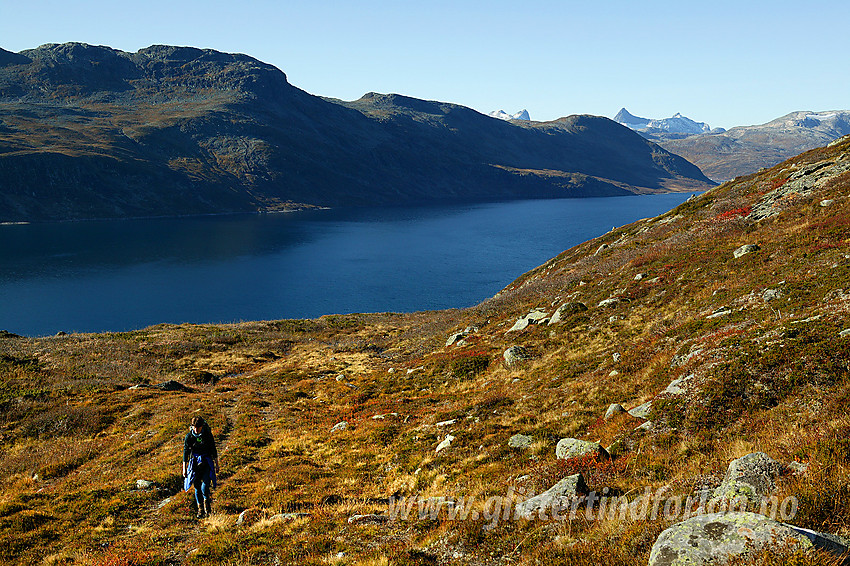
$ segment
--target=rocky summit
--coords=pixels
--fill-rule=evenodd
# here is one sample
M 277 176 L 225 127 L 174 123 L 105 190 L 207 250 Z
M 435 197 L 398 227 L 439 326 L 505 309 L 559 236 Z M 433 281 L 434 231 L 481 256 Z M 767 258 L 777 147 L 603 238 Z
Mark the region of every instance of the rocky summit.
M 497 295 L 471 308 L 436 312 L 329 315 L 312 320 L 259 321 L 225 325 L 158 325 L 130 332 L 28 338 L 0 331 L 0 562 L 7 564 L 207 564 L 628 565 L 731 564 L 756 566 L 841 564 L 850 544 L 850 418 L 850 170 L 849 138 L 704 192 L 665 214 L 626 225 L 573 248 L 520 276 Z M 192 494 L 182 491 L 182 442 L 194 415 L 205 417 L 218 444 L 221 465 L 210 515 L 198 520 Z M 387 123 L 423 115 L 422 102 L 394 100 L 375 95 L 358 103 L 360 115 L 386 113 Z M 288 88 L 274 69 L 264 67 L 250 88 L 258 98 Z M 219 55 L 163 48 L 162 57 L 208 63 L 217 70 Z M 137 61 L 119 54 L 101 63 L 123 73 L 138 73 Z M 139 57 L 167 83 L 170 63 Z M 219 89 L 244 74 L 210 75 Z M 226 55 L 233 66 L 256 63 Z M 44 63 L 44 73 L 65 73 Z
M 520 198 L 601 196 L 680 190 L 701 190 L 713 185 L 695 166 L 603 117 L 573 116 L 546 123 L 496 120 L 461 106 L 373 92 L 352 103 L 313 96 L 289 84 L 283 71 L 248 56 L 187 47 L 152 46 L 134 53 L 77 43 L 47 45 L 17 53 L 0 50 L 0 222 L 289 210 L 299 208 L 496 200 Z

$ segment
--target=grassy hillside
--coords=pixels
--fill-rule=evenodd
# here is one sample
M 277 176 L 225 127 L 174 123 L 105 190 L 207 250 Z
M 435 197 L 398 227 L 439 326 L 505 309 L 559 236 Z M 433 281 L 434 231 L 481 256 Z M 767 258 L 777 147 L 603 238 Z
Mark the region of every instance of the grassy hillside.
M 162 325 L 128 333 L 80 334 L 34 339 L 3 335 L 0 345 L 0 561 L 15 564 L 477 564 L 646 564 L 651 545 L 670 520 L 496 520 L 484 502 L 491 495 L 513 500 L 547 489 L 564 476 L 580 470 L 593 491 L 631 496 L 648 488 L 684 496 L 718 485 L 731 459 L 760 449 L 780 461 L 809 464 L 806 473 L 784 473 L 777 493 L 799 499 L 794 525 L 850 535 L 850 418 L 850 338 L 840 334 L 850 323 L 850 139 L 708 191 L 659 217 L 636 222 L 569 250 L 518 279 L 497 296 L 471 309 L 405 315 L 388 313 L 221 325 Z M 219 442 L 222 470 L 211 519 L 195 520 L 190 495 L 179 490 L 182 439 L 193 414 L 206 415 Z M 437 517 L 383 522 L 392 502 L 406 496 L 476 499 L 466 520 L 450 520 L 448 507 Z M 565 436 L 598 441 L 613 454 L 612 460 L 555 459 L 555 444 Z M 562 311 L 562 322 L 509 331 L 518 319 L 539 308 L 550 317 L 560 305 L 581 302 L 589 308 Z M 604 420 L 609 403 L 635 407 L 653 401 L 646 419 L 623 414 Z M 169 381 L 185 384 L 185 392 L 131 386 Z M 502 354 L 511 346 L 520 346 L 528 358 L 508 365 Z M 507 442 L 517 432 L 532 437 L 528 448 L 511 448 Z M 815 554 L 797 557 L 795 564 L 829 564 Z M 660 393 L 679 377 L 683 394 Z M 790 563 L 770 552 L 755 563 Z M 464 341 L 446 347 L 449 336 L 468 329 Z M 760 248 L 737 258 L 732 252 L 749 243 Z M 454 437 L 448 449 L 436 450 L 448 435 Z M 137 487 L 137 480 L 151 480 L 153 487 Z

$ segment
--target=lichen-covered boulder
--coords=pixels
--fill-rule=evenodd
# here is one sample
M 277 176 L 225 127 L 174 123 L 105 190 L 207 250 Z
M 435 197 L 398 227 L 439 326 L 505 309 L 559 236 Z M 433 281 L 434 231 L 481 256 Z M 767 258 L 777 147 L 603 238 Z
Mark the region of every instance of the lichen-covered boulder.
M 530 447 L 533 441 L 533 438 L 522 434 L 515 434 L 510 438 L 508 442 L 508 446 L 512 448 L 516 448 L 525 449 Z
M 755 513 L 741 512 L 739 513 L 716 513 L 696 516 L 674 525 L 662 532 L 651 549 L 648 566 L 694 566 L 723 563 L 729 559 L 766 545 L 785 545 L 805 549 L 813 548 L 813 544 L 805 534 L 796 531 L 791 527 Z
M 604 416 L 604 420 L 609 420 L 614 417 L 618 415 L 626 412 L 623 406 L 617 403 L 612 403 L 614 404 L 610 404 Z
M 503 357 L 506 365 L 510 367 L 518 363 L 531 358 L 528 352 L 522 346 L 512 346 L 503 352 Z
M 577 313 L 587 311 L 588 307 L 584 303 L 578 302 L 570 302 L 562 305 L 557 309 L 547 324 L 551 325 L 558 324 L 565 318 Z
M 580 440 L 572 438 L 566 438 L 559 440 L 556 446 L 556 457 L 560 459 L 565 459 L 581 457 L 591 454 L 596 454 L 600 459 L 609 457 L 608 452 L 599 443 Z
M 776 487 L 776 480 L 782 471 L 782 464 L 761 451 L 746 455 L 731 462 L 723 481 L 714 493 L 714 497 L 721 497 L 731 499 L 739 497 L 745 497 L 749 500 L 757 503 L 761 501 L 762 497 L 770 495 Z
M 562 479 L 548 490 L 517 504 L 515 508 L 516 517 L 527 519 L 539 518 L 543 520 L 554 518 L 553 514 L 560 514 L 563 510 L 571 508 L 587 491 L 587 486 L 582 474 L 578 473 Z

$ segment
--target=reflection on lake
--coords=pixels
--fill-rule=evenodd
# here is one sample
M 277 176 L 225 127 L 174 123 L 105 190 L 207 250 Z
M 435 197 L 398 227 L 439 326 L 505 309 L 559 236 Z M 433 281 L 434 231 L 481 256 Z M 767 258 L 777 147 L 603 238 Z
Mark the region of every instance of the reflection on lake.
M 583 199 L 539 200 L 489 204 L 312 211 L 287 214 L 100 221 L 0 226 L 0 328 L 23 335 L 45 335 L 61 331 L 113 331 L 135 329 L 162 322 L 222 322 L 312 317 L 333 313 L 392 311 L 401 312 L 471 306 L 493 295 L 522 274 L 572 246 L 634 220 L 659 214 L 683 202 L 689 194 Z

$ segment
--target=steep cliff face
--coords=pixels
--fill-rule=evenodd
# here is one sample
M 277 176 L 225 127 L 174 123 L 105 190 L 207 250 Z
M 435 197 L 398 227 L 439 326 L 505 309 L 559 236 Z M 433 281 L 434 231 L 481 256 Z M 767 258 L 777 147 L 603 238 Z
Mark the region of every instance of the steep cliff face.
M 276 210 L 296 207 L 395 204 L 435 201 L 607 195 L 706 188 L 711 184 L 696 167 L 606 119 L 582 116 L 547 123 L 509 122 L 492 119 L 465 107 L 392 95 L 371 94 L 349 103 L 315 97 L 290 85 L 281 70 L 247 56 L 186 47 L 154 46 L 133 53 L 76 43 L 40 47 L 18 53 L 0 52 L 0 221 L 15 221 Z

